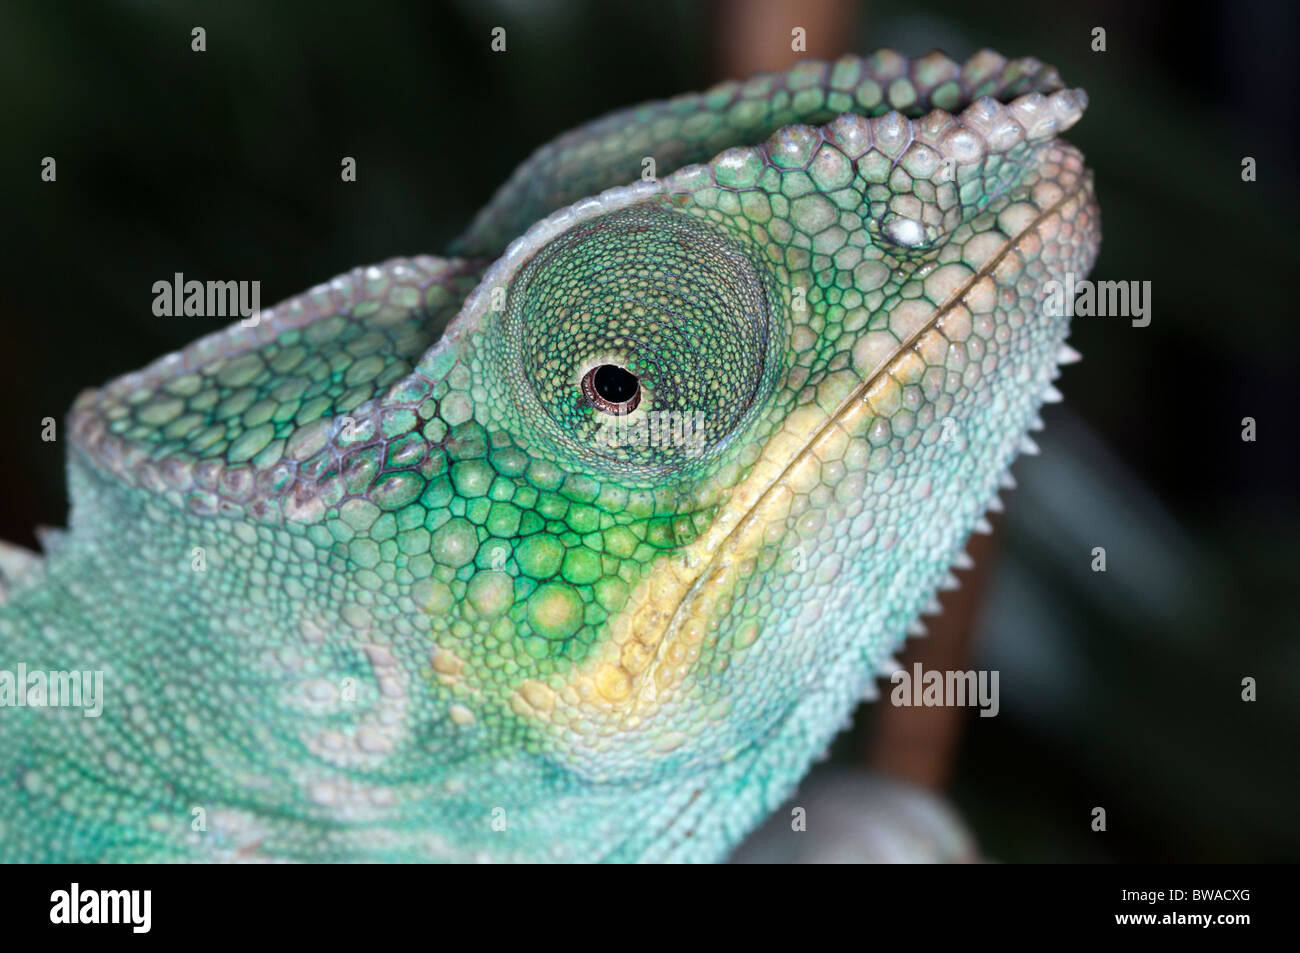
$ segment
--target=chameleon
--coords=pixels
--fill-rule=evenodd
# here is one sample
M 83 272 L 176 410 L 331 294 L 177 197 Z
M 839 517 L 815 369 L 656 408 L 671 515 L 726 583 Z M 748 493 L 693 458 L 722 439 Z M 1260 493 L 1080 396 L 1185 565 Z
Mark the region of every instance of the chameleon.
M 1092 175 L 1061 134 L 1080 119 L 1088 98 L 1041 61 L 982 51 L 961 64 L 938 52 L 912 59 L 884 50 L 790 69 L 612 113 L 543 145 L 506 181 L 443 257 L 421 255 L 356 269 L 76 398 L 68 418 L 69 528 L 44 534 L 41 554 L 5 547 L 0 594 L 0 857 L 7 861 L 719 862 L 791 792 L 922 621 L 1010 476 L 1071 351 L 1067 318 L 1041 308 L 1044 283 L 1090 271 L 1101 233 Z M 29 672 L 102 674 L 102 712 L 18 698 L 17 665 Z

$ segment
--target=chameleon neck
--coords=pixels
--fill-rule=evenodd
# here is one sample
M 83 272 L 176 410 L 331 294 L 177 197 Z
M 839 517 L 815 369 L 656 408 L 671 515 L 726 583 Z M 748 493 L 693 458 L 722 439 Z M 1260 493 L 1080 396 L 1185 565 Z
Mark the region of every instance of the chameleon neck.
M 256 527 L 236 519 L 188 516 L 142 491 L 106 479 L 74 453 L 69 474 L 74 505 L 70 531 L 48 556 L 38 577 L 0 608 L 0 668 L 33 672 L 102 671 L 102 711 L 90 719 L 81 708 L 27 707 L 7 711 L 0 758 L 18 783 L 0 787 L 0 860 L 233 860 L 266 854 L 300 860 L 464 859 L 487 830 L 500 836 L 499 859 L 535 857 L 537 835 L 549 831 L 554 860 L 630 859 L 680 843 L 706 802 L 698 797 L 704 778 L 683 785 L 681 777 L 591 786 L 532 750 L 501 751 L 479 733 L 458 743 L 428 721 L 428 708 L 412 701 L 434 679 L 426 641 L 405 632 L 399 618 L 412 607 L 374 604 L 331 609 L 302 592 L 289 611 L 258 599 L 273 575 L 281 586 L 330 573 L 330 558 L 284 525 Z M 630 831 L 618 820 L 629 795 L 658 804 L 656 817 Z M 575 837 L 565 818 L 578 811 L 610 818 Z M 111 818 L 99 817 L 105 789 L 115 791 Z M 527 801 L 502 799 L 503 789 L 531 792 Z M 270 551 L 279 557 L 270 565 L 258 554 Z

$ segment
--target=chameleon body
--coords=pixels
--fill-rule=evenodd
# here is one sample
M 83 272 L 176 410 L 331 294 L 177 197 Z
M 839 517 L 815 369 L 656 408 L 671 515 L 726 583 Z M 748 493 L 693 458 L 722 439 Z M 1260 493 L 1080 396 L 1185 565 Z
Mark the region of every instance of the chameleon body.
M 1069 327 L 1041 307 L 1044 282 L 1089 271 L 1099 243 L 1098 207 L 1080 153 L 1056 137 L 1079 118 L 1087 100 L 1038 61 L 981 53 L 962 65 L 935 53 L 912 61 L 888 51 L 795 69 L 613 114 L 544 146 L 507 182 L 446 258 L 416 257 L 356 270 L 77 399 L 70 418 L 70 525 L 38 560 L 7 552 L 0 667 L 104 672 L 103 715 L 52 707 L 0 708 L 0 856 L 7 860 L 720 860 L 796 786 L 932 599 L 994 498 L 1052 386 Z M 636 180 L 653 156 L 659 177 Z

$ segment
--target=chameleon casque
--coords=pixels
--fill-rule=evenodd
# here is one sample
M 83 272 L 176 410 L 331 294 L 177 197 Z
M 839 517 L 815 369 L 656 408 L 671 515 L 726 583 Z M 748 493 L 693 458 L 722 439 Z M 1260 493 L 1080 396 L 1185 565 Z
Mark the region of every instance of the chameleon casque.
M 1087 99 L 1041 62 L 983 52 L 961 65 L 937 53 L 912 60 L 884 51 L 789 70 L 615 113 L 541 147 L 498 192 L 445 258 L 421 256 L 358 269 L 78 398 L 69 419 L 70 529 L 47 536 L 44 556 L 5 550 L 0 668 L 103 671 L 104 712 L 37 706 L 0 708 L 0 857 L 8 861 L 279 860 L 718 860 L 792 791 L 929 605 L 1002 485 L 1069 351 L 1067 318 L 1042 313 L 1043 283 L 1089 272 L 1100 242 L 1098 208 L 1080 152 L 1056 137 L 1080 118 Z M 639 179 L 649 156 L 660 177 Z

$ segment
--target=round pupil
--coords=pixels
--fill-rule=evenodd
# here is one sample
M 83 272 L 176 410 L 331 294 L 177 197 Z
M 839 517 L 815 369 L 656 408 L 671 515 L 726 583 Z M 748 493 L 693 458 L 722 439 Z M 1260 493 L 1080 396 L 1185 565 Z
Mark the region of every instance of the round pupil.
M 630 400 L 636 395 L 639 386 L 637 377 L 622 367 L 616 365 L 608 364 L 598 367 L 595 371 L 592 381 L 595 392 L 602 398 L 612 404 L 620 404 Z

